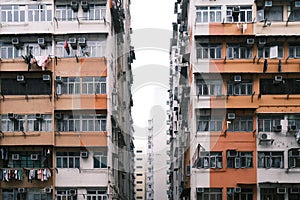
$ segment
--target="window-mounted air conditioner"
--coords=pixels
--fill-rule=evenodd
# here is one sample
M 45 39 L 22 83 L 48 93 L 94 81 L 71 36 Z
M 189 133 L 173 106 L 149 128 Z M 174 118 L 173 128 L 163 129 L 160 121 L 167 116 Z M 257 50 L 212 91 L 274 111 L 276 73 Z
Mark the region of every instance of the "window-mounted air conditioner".
M 51 187 L 47 187 L 46 189 L 45 187 L 45 193 L 51 193 L 52 192 L 52 188 Z
M 242 79 L 241 80 L 241 75 L 235 75 L 234 78 L 235 83 L 236 82 L 240 82 Z
M 74 50 L 75 48 L 76 50 L 77 46 L 76 40 L 77 42 L 76 38 L 72 37 L 73 38 L 69 38 L 68 42 Z
M 51 78 L 50 75 L 43 75 L 43 81 L 50 81 Z
M 70 189 L 69 192 L 69 194 L 74 195 L 72 196 L 76 195 L 76 190 L 74 189 Z
M 55 119 L 60 120 L 63 118 L 63 114 L 61 113 L 55 113 L 54 115 Z
M 235 118 L 235 113 L 228 113 L 227 115 L 227 119 L 230 120 L 234 120 Z
M 241 193 L 241 187 L 235 187 L 234 189 L 234 193 Z
M 11 42 L 13 45 L 18 45 L 19 43 L 19 39 L 17 38 L 13 38 L 12 37 Z
M 62 79 L 61 76 L 56 76 L 55 78 L 55 82 L 58 83 L 62 83 Z
M 44 45 L 45 43 L 45 39 L 43 38 L 39 38 L 38 37 L 37 42 L 39 45 Z
M 234 6 L 236 7 L 233 7 L 232 11 L 233 13 L 237 13 L 240 12 L 240 7 L 238 6 Z
M 236 157 L 238 154 L 239 153 L 235 150 L 228 150 L 227 152 L 227 156 L 230 157 Z
M 24 188 L 18 188 L 18 193 L 26 193 L 26 189 Z
M 113 88 L 112 93 L 113 95 L 117 95 L 118 93 L 117 88 Z
M 88 158 L 89 154 L 87 151 L 82 151 L 81 153 L 80 151 L 81 158 Z
M 37 120 L 42 120 L 44 118 L 43 114 L 37 113 L 36 112 L 35 117 Z
M 199 193 L 203 193 L 204 192 L 204 188 L 196 188 L 196 192 Z
M 282 82 L 283 78 L 282 80 L 282 76 L 278 76 L 280 75 L 276 76 L 275 76 L 274 80 L 277 82 Z
M 83 11 L 86 12 L 89 10 L 89 3 L 86 1 L 81 1 L 81 6 Z
M 17 115 L 13 113 L 8 113 L 8 118 L 11 120 L 15 120 L 17 117 Z
M 272 1 L 265 1 L 265 7 L 272 7 Z
M 271 134 L 269 133 L 260 133 L 259 138 L 261 140 L 268 140 L 272 139 L 271 136 Z
M 278 126 L 275 126 L 273 131 L 276 132 L 281 132 L 282 130 L 282 126 L 280 125 L 276 125 Z
M 261 38 L 258 40 L 258 44 L 262 45 L 266 44 L 266 38 Z
M 290 125 L 292 126 L 288 126 L 288 130 L 291 131 L 296 131 L 297 129 L 296 125 Z
M 293 194 L 299 194 L 300 192 L 300 188 L 290 188 L 290 193 Z
M 286 188 L 284 187 L 279 187 L 281 188 L 277 188 L 277 194 L 285 194 L 286 192 Z
M 86 38 L 82 37 L 80 38 L 78 38 L 78 44 L 81 46 L 85 46 L 86 44 Z
M 77 12 L 79 8 L 78 2 L 76 1 L 71 1 L 71 7 L 74 12 Z
M 31 160 L 38 160 L 38 154 L 31 154 Z
M 25 81 L 25 77 L 22 75 L 18 75 L 17 78 L 17 82 L 24 82 Z
M 295 5 L 294 8 L 299 9 L 300 7 L 300 1 L 295 1 Z
M 254 44 L 254 39 L 252 38 L 248 38 L 247 40 L 247 44 Z
M 20 159 L 19 154 L 12 154 L 12 160 L 19 160 Z

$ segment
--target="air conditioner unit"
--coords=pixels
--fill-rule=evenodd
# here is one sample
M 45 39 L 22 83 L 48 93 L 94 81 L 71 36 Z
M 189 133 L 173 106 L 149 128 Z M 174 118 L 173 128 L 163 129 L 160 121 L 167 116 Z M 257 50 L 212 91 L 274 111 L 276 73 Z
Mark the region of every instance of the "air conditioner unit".
M 274 80 L 277 82 L 282 82 L 283 78 L 282 80 L 282 76 L 278 76 L 280 75 L 276 76 L 275 76 Z
M 12 160 L 19 160 L 20 159 L 19 154 L 12 154 Z
M 55 119 L 60 120 L 63 118 L 63 114 L 61 113 L 55 113 L 54 115 Z
M 263 45 L 267 44 L 266 43 L 266 38 L 261 38 L 258 40 L 258 44 Z
M 196 192 L 199 193 L 203 193 L 204 192 L 204 188 L 196 188 Z
M 234 6 L 236 7 L 233 7 L 232 11 L 233 13 L 237 13 L 240 12 L 240 7 L 238 6 Z
M 77 12 L 79 8 L 78 2 L 76 1 L 71 1 L 71 7 L 74 12 Z
M 247 40 L 247 44 L 254 44 L 254 39 L 252 38 L 248 38 Z
M 238 153 L 236 150 L 228 150 L 227 152 L 227 156 L 230 157 L 236 157 Z
M 24 188 L 18 188 L 18 193 L 26 193 L 26 189 Z
M 38 160 L 38 154 L 31 154 L 31 160 Z
M 78 38 L 78 44 L 81 46 L 85 46 L 86 44 L 86 38 L 82 37 L 80 38 Z
M 37 120 L 42 120 L 44 118 L 43 114 L 37 113 L 36 112 L 35 117 Z
M 37 42 L 39 45 L 44 45 L 45 43 L 45 39 L 43 38 L 39 38 L 38 37 Z
M 62 83 L 62 79 L 61 76 L 56 76 L 55 78 L 55 82 L 58 83 Z
M 235 118 L 235 113 L 228 113 L 227 115 L 227 119 L 230 120 L 236 119 Z
M 234 193 L 241 193 L 241 187 L 237 187 L 235 188 L 234 189 Z
M 69 191 L 69 195 L 70 194 L 73 196 L 77 195 L 76 194 L 76 190 L 74 189 L 70 189 Z
M 51 78 L 50 75 L 43 75 L 43 81 L 50 81 Z
M 117 95 L 118 93 L 117 88 L 113 88 L 112 93 L 113 95 Z
M 13 45 L 18 45 L 19 43 L 19 39 L 17 38 L 13 38 L 12 37 L 11 42 Z
M 89 154 L 87 151 L 82 151 L 81 153 L 80 151 L 81 158 L 88 158 Z
M 15 120 L 17 115 L 16 115 L 13 113 L 8 113 L 8 118 L 11 120 Z
M 282 130 L 282 126 L 280 125 L 276 125 L 278 126 L 275 126 L 273 131 L 276 132 L 281 132 Z
M 17 78 L 17 82 L 24 82 L 25 81 L 25 77 L 22 75 L 18 75 Z
M 241 80 L 241 75 L 235 75 L 234 78 L 235 83 L 236 82 L 240 82 L 242 79 Z
M 271 134 L 269 133 L 260 133 L 259 139 L 262 140 L 268 140 L 272 139 L 271 136 Z
M 71 46 L 74 50 L 75 49 L 77 48 L 76 38 L 72 37 L 73 38 L 69 38 L 68 42 Z
M 295 1 L 295 6 L 294 7 L 298 9 L 299 7 L 300 9 L 300 1 Z
M 81 5 L 84 12 L 87 12 L 89 9 L 89 3 L 86 1 L 81 1 Z
M 290 193 L 293 194 L 299 194 L 300 192 L 300 188 L 290 188 Z
M 295 131 L 297 129 L 296 125 L 292 125 L 288 127 L 288 130 L 291 131 Z
M 272 1 L 265 1 L 265 7 L 272 7 Z
M 277 188 L 277 194 L 285 194 L 286 192 L 286 188 L 284 187 L 280 188 Z
M 48 187 L 44 189 L 45 193 L 51 193 L 52 192 L 52 188 Z

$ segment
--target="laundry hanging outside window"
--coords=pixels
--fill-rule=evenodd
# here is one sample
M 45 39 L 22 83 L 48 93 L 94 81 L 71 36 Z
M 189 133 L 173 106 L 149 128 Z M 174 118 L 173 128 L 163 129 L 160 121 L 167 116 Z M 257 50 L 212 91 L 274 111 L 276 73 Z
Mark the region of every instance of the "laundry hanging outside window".
M 70 53 L 70 48 L 68 43 L 66 39 L 64 43 L 64 48 L 69 56 Z

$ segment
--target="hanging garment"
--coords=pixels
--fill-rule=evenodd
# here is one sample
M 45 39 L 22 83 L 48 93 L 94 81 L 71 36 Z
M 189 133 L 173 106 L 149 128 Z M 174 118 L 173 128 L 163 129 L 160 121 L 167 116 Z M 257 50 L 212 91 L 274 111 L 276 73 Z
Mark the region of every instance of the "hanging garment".
M 70 53 L 70 50 L 69 45 L 66 39 L 64 43 L 64 48 L 69 56 Z

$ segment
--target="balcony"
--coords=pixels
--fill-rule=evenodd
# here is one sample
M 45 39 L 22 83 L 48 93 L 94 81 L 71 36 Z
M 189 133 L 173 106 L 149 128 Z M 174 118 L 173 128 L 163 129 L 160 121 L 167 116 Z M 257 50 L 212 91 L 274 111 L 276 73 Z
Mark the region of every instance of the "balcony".
M 107 140 L 108 140 L 107 136 L 108 132 L 74 132 L 56 132 L 55 135 L 55 145 L 58 147 L 77 147 L 96 146 L 107 146 Z
M 26 145 L 30 146 L 35 145 L 52 145 L 54 144 L 54 140 L 53 133 L 51 132 L 24 132 L 18 131 L 20 132 L 5 132 L 1 133 L 1 144 L 10 145 Z

